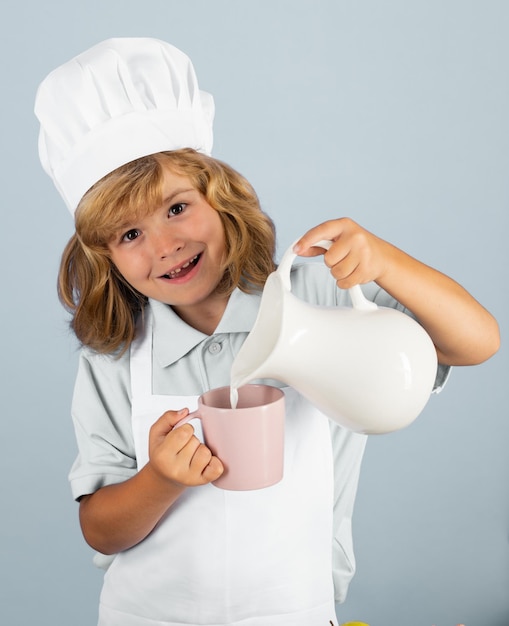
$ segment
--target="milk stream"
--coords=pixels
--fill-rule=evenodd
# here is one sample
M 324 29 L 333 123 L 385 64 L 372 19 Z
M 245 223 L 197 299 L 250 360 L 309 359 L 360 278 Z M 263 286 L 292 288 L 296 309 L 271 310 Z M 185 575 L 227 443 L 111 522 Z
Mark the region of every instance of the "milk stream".
M 237 408 L 238 398 L 238 387 L 237 387 L 232 383 L 230 386 L 230 402 L 232 410 Z

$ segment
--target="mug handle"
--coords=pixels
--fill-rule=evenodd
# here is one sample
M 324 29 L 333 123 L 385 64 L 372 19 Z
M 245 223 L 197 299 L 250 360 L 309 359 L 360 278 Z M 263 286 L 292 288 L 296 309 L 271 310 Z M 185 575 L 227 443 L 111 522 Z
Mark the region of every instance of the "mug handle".
M 187 416 L 183 418 L 175 424 L 172 428 L 172 430 L 184 425 L 193 419 L 197 418 L 201 420 L 201 418 L 198 413 L 198 409 L 197 411 L 190 412 Z
M 296 240 L 288 249 L 285 253 L 278 267 L 277 272 L 281 274 L 281 278 L 286 289 L 289 291 L 291 290 L 290 275 L 291 266 L 294 260 L 297 256 L 293 251 L 293 247 L 298 240 Z M 375 310 L 379 307 L 375 303 L 367 299 L 364 295 L 360 286 L 361 285 L 356 285 L 348 290 L 353 306 L 356 310 L 363 310 L 367 311 L 371 310 Z M 321 240 L 312 245 L 328 250 L 333 242 L 330 240 Z
M 204 438 L 201 417 L 199 414 L 198 410 L 194 410 L 196 411 L 191 412 L 185 417 L 179 421 L 173 426 L 172 430 L 184 425 L 194 419 L 200 419 L 200 424 L 198 424 L 194 427 L 195 431 L 195 436 L 199 439 L 201 443 L 205 443 Z

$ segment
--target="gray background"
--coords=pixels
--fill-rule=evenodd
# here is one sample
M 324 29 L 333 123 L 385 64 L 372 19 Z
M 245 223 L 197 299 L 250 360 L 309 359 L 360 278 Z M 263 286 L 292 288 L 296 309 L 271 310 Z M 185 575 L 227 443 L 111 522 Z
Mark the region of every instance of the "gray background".
M 54 289 L 59 256 L 73 228 L 70 216 L 39 164 L 36 149 L 37 125 L 31 110 L 37 85 L 51 69 L 107 36 L 156 36 L 172 42 L 192 56 L 202 88 L 214 93 L 217 109 L 215 155 L 233 164 L 252 181 L 279 230 L 279 252 L 313 224 L 346 214 L 415 256 L 455 277 L 494 313 L 508 334 L 507 231 L 509 144 L 509 3 L 503 0 L 338 0 L 143 0 L 23 0 L 2 4 L 0 26 L 2 97 L 0 102 L 2 237 L 2 398 L 0 623 L 7 625 L 93 626 L 102 574 L 91 566 L 91 552 L 83 543 L 65 475 L 76 453 L 69 412 L 77 353 Z M 505 346 L 494 359 L 476 368 L 456 368 L 444 393 L 431 399 L 422 416 L 405 431 L 369 440 L 353 527 L 359 567 L 346 603 L 338 610 L 339 620 L 358 619 L 375 626 L 509 626 L 508 358 Z

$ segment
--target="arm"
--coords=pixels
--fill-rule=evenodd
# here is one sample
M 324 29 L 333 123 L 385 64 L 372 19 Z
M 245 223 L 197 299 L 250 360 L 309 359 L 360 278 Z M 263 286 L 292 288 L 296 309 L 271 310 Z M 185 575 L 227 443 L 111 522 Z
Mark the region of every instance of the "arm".
M 223 472 L 223 465 L 194 435 L 194 428 L 188 424 L 173 430 L 174 425 L 188 413 L 185 409 L 179 412 L 168 411 L 152 426 L 149 438 L 149 462 L 134 476 L 121 483 L 102 487 L 94 493 L 82 497 L 80 501 L 80 522 L 85 539 L 93 548 L 104 554 L 113 554 L 131 547 L 143 540 L 154 528 L 161 518 L 188 486 L 202 485 L 217 479 Z
M 414 314 L 433 340 L 440 362 L 449 365 L 471 365 L 483 362 L 498 350 L 500 339 L 498 325 L 493 316 L 472 297 L 463 287 L 447 276 L 413 258 L 394 246 L 370 233 L 348 218 L 343 218 L 323 223 L 307 232 L 295 245 L 294 252 L 302 256 L 313 256 L 323 253 L 323 249 L 310 247 L 314 243 L 325 238 L 335 242 L 324 255 L 325 261 L 340 288 L 347 289 L 355 285 L 374 281 Z

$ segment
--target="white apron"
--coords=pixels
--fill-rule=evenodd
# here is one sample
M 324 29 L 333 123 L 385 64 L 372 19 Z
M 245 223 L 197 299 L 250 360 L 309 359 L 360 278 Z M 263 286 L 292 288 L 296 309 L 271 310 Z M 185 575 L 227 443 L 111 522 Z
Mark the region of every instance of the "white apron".
M 212 485 L 187 488 L 148 537 L 136 546 L 117 555 L 105 575 L 99 611 L 99 626 L 328 626 L 335 621 L 332 569 L 332 529 L 333 473 L 331 444 L 328 420 L 291 389 L 285 389 L 287 407 L 284 479 L 278 484 L 262 490 L 241 492 L 221 490 Z M 131 346 L 132 421 L 138 468 L 148 461 L 148 433 L 151 425 L 166 410 L 183 408 L 196 409 L 197 396 L 152 395 L 152 329 L 150 315 L 147 311 L 146 331 Z

